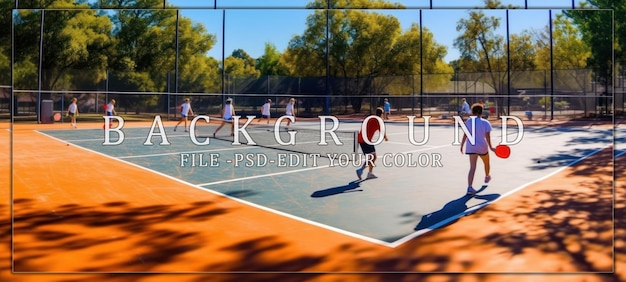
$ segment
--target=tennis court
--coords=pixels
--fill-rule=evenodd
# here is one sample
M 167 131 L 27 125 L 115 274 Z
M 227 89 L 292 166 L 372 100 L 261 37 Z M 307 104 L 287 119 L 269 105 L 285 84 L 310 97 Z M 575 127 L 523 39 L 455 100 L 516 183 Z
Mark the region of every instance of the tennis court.
M 47 272 L 250 272 L 459 272 L 610 272 L 614 264 L 611 258 L 612 228 L 612 170 L 606 166 L 613 140 L 623 143 L 624 127 L 618 126 L 614 136 L 611 126 L 525 126 L 522 142 L 512 146 L 509 159 L 491 158 L 493 181 L 474 197 L 465 196 L 467 159 L 453 144 L 454 128 L 451 124 L 430 124 L 428 143 L 418 147 L 408 142 L 406 122 L 387 122 L 389 140 L 376 147 L 379 154 L 412 156 L 418 162 L 420 153 L 431 158 L 418 166 L 382 165 L 382 157 L 375 169 L 377 179 L 357 181 L 353 166 L 329 166 L 330 158 L 320 158 L 315 166 L 281 167 L 275 164 L 236 168 L 228 161 L 237 153 L 265 154 L 269 159 L 283 153 L 297 155 L 293 152 L 248 145 L 233 146 L 230 142 L 211 138 L 209 146 L 194 145 L 184 132 L 172 132 L 173 122 L 165 122 L 165 129 L 170 145 L 159 147 L 160 137 L 154 137 L 152 146 L 144 145 L 151 123 L 128 123 L 124 129 L 125 141 L 117 146 L 103 146 L 102 124 L 81 124 L 80 129 L 69 129 L 67 124 L 38 125 L 16 124 L 13 129 L 13 267 L 17 273 Z M 219 154 L 219 167 L 180 167 L 180 154 L 194 153 Z M 345 121 L 339 128 L 349 131 L 359 128 L 358 121 Z M 423 123 L 415 125 L 415 140 L 420 141 L 424 135 Z M 575 254 L 576 247 L 582 252 L 595 253 L 592 262 Z M 513 140 L 518 136 L 517 128 L 509 125 L 507 137 Z M 493 141 L 500 140 L 499 125 L 494 124 Z M 298 127 L 317 128 L 314 123 L 299 122 Z M 478 167 L 475 184 L 482 183 L 482 170 Z M 563 251 L 549 246 L 564 241 Z M 200 128 L 200 135 L 210 134 L 211 128 Z M 618 145 L 614 153 L 620 157 L 624 150 Z
M 508 126 L 507 140 L 511 141 L 519 137 L 520 143 L 511 146 L 512 154 L 507 160 L 491 156 L 493 180 L 474 197 L 465 195 L 468 162 L 466 156 L 460 153 L 458 145 L 453 145 L 455 128 L 452 124 L 431 124 L 427 129 L 422 122 L 414 126 L 414 140 L 424 141 L 428 132 L 428 142 L 422 145 L 414 145 L 409 142 L 407 123 L 387 123 L 389 142 L 384 142 L 377 147 L 379 158 L 375 172 L 377 179 L 356 180 L 355 170 L 361 161 L 342 160 L 256 146 L 232 145 L 230 141 L 210 138 L 209 144 L 200 146 L 193 143 L 188 133 L 173 130 L 172 126 L 165 126 L 165 133 L 170 145 L 160 145 L 162 137 L 152 137 L 152 145 L 145 145 L 151 127 L 133 127 L 124 129 L 124 142 L 118 145 L 103 145 L 104 135 L 101 128 L 89 129 L 39 130 L 53 142 L 66 143 L 85 151 L 85 155 L 96 154 L 138 167 L 157 177 L 166 177 L 181 183 L 180 189 L 196 189 L 225 196 L 250 206 L 369 242 L 393 248 L 452 221 L 557 173 L 571 165 L 612 145 L 613 132 L 606 128 L 534 127 L 520 129 L 516 126 Z M 342 147 L 317 149 L 315 136 L 309 136 L 307 140 L 299 140 L 316 150 L 338 153 L 352 154 L 353 141 L 348 138 Z M 358 122 L 341 123 L 340 130 L 355 131 L 361 126 Z M 210 136 L 215 126 L 198 127 L 198 136 Z M 492 138 L 497 145 L 502 137 L 501 126 L 495 126 Z M 480 188 L 484 174 L 479 164 L 474 185 Z M 299 122 L 299 126 L 317 131 L 319 123 L 312 122 Z M 228 135 L 228 130 L 224 130 L 220 135 Z M 115 168 L 104 168 L 106 173 Z

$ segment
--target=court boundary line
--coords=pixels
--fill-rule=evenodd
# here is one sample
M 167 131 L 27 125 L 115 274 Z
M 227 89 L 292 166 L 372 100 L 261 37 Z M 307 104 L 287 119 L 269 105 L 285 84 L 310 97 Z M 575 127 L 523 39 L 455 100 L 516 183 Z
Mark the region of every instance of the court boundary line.
M 201 187 L 208 186 L 216 185 L 226 183 L 240 181 L 265 177 L 271 177 L 277 175 L 281 175 L 285 174 L 294 173 L 319 169 L 332 167 L 329 163 L 328 165 L 318 166 L 313 167 L 287 171 L 257 175 L 232 179 L 221 180 L 213 182 L 199 184 L 195 184 Z
M 117 157 L 117 158 L 124 159 L 140 158 L 147 157 L 165 156 L 172 155 L 187 153 L 192 153 L 213 152 L 227 151 L 238 150 L 244 150 L 260 148 L 262 147 L 257 147 L 245 146 L 247 147 L 233 148 L 226 148 L 209 150 L 187 151 L 178 152 L 166 153 L 156 154 L 138 155 L 134 155 Z
M 174 181 L 196 189 L 229 199 L 239 203 L 253 207 L 301 222 L 312 225 L 344 235 L 371 243 L 387 247 L 390 247 L 388 242 L 369 237 L 331 226 L 316 222 L 300 217 L 267 207 L 257 204 L 216 191 L 209 188 L 204 188 L 191 183 L 145 167 L 132 163 L 128 161 L 111 156 L 77 145 L 73 145 L 76 147 L 83 150 L 121 162 L 126 164 L 167 178 Z M 49 138 L 66 144 L 67 142 L 38 130 L 33 130 L 36 132 Z M 329 167 L 320 167 L 324 169 Z
M 613 146 L 610 144 L 595 150 L 577 159 L 570 162 L 566 165 L 537 179 L 521 185 L 514 189 L 503 194 L 498 198 L 492 201 L 488 201 L 469 207 L 464 211 L 455 215 L 451 216 L 428 227 L 412 233 L 402 238 L 390 243 L 391 247 L 395 248 L 411 240 L 435 230 L 465 216 L 475 212 L 491 204 L 495 203 L 524 189 L 529 186 L 549 178 L 596 154 L 601 151 Z
M 474 212 L 511 195 L 531 185 L 551 177 L 601 151 L 614 145 L 609 144 L 570 162 L 566 165 L 554 171 L 534 180 L 519 186 L 518 187 L 503 194 L 498 199 L 478 204 L 468 208 L 464 211 L 443 220 L 424 229 L 412 233 L 392 242 L 388 242 L 355 233 L 335 227 L 290 214 L 225 194 L 202 186 L 208 186 L 231 182 L 242 181 L 254 178 L 268 177 L 281 174 L 294 173 L 316 169 L 329 168 L 330 165 L 276 173 L 240 178 L 224 180 L 202 184 L 193 184 L 188 182 L 142 166 L 77 145 L 75 146 L 84 150 L 122 162 L 167 178 L 199 190 L 206 191 L 219 196 L 250 206 L 292 219 L 345 235 L 368 242 L 394 249 L 411 240 L 435 230 L 451 222 Z M 454 144 L 446 144 L 412 151 L 411 152 L 422 151 L 451 146 Z M 67 142 L 49 135 L 38 130 L 33 131 L 63 143 Z
M 69 139 L 65 141 L 68 142 L 85 142 L 96 141 L 100 141 L 103 139 Z M 167 138 L 174 138 L 185 137 L 189 137 L 189 135 L 182 135 L 176 134 L 178 135 L 172 135 L 166 134 Z M 147 139 L 147 137 L 126 137 L 125 135 L 124 140 L 132 140 L 143 139 Z M 205 137 L 197 136 L 195 137 L 198 138 L 203 138 Z M 155 137 L 160 137 L 160 135 L 155 135 Z

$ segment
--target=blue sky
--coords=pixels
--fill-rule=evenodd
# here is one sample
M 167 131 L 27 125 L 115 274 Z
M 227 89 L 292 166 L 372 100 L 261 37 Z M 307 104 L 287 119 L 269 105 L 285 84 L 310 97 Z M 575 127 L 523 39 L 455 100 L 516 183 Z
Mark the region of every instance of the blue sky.
M 222 52 L 222 14 L 225 10 L 225 56 L 230 55 L 233 50 L 240 48 L 255 58 L 260 57 L 264 52 L 265 42 L 273 43 L 281 53 L 285 50 L 290 39 L 295 35 L 302 34 L 306 27 L 306 16 L 313 12 L 304 8 L 310 0 L 168 0 L 168 4 L 181 7 L 181 15 L 190 18 L 193 22 L 203 24 L 208 32 L 216 35 L 219 41 L 208 54 L 221 60 Z M 453 41 L 459 34 L 456 30 L 456 25 L 459 19 L 466 18 L 470 9 L 482 6 L 484 2 L 480 0 L 453 1 L 449 0 L 432 0 L 433 10 L 429 9 L 430 0 L 402 0 L 393 2 L 400 3 L 409 8 L 408 10 L 389 10 L 377 12 L 392 14 L 400 20 L 403 29 L 407 29 L 412 23 L 419 23 L 419 8 L 423 8 L 423 25 L 434 33 L 436 42 L 447 47 L 448 53 L 445 60 L 450 61 L 458 58 L 459 53 L 453 46 Z M 515 34 L 532 29 L 540 30 L 548 25 L 549 11 L 553 7 L 553 16 L 561 11 L 572 7 L 572 0 L 501 0 L 502 4 L 518 7 L 509 11 L 510 33 Z M 505 35 L 505 10 L 481 10 L 486 14 L 501 18 L 500 34 Z

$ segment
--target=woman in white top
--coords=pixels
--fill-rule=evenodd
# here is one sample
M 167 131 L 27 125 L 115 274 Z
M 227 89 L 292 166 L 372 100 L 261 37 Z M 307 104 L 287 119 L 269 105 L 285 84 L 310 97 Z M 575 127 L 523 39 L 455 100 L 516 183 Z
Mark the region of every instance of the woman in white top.
M 69 106 L 67 111 L 66 116 L 69 116 L 71 120 L 71 126 L 75 128 L 76 128 L 76 118 L 78 115 L 77 98 L 73 98 L 71 99 L 71 103 Z
M 463 153 L 463 147 L 465 144 L 465 154 L 469 155 L 470 165 L 470 169 L 468 175 L 468 183 L 467 194 L 472 195 L 478 192 L 472 187 L 478 157 L 480 157 L 483 163 L 485 172 L 485 183 L 487 183 L 491 180 L 489 150 L 494 151 L 496 149 L 492 146 L 491 141 L 490 132 L 492 128 L 489 122 L 481 117 L 483 112 L 483 106 L 479 104 L 474 104 L 472 107 L 472 112 L 473 116 L 468 119 L 465 124 L 469 132 L 473 135 L 475 139 L 473 143 L 468 141 L 468 136 L 464 134 L 461 144 L 461 153 Z
M 259 122 L 263 119 L 267 119 L 267 124 L 269 124 L 270 120 L 270 112 L 272 99 L 267 99 L 266 103 L 262 106 L 261 114 L 262 116 Z
M 107 116 L 112 116 L 117 115 L 116 111 L 115 110 L 116 101 L 115 99 L 111 99 L 109 103 L 103 106 L 103 107 L 105 110 L 106 117 Z M 109 120 L 109 128 L 113 127 L 112 126 L 112 120 Z M 103 127 L 104 130 L 106 128 L 106 124 L 104 124 Z
M 174 128 L 174 131 L 176 131 L 177 126 L 181 124 L 180 123 L 184 122 L 185 130 L 185 132 L 188 132 L 187 125 L 187 117 L 189 116 L 193 116 L 194 114 L 190 104 L 190 99 L 186 97 L 183 101 L 183 103 L 180 107 L 181 111 L 181 118 Z
M 288 116 L 290 116 L 294 117 L 294 124 L 295 122 L 295 114 L 294 110 L 295 100 L 294 98 L 291 98 L 286 106 L 286 110 L 285 114 Z M 287 119 L 287 126 L 289 126 L 291 122 L 291 120 L 289 119 Z
M 215 137 L 217 132 L 227 123 L 230 123 L 231 127 L 231 131 L 230 135 L 233 136 L 234 134 L 234 129 L 233 116 L 235 116 L 235 112 L 234 107 L 232 104 L 232 99 L 228 98 L 224 107 L 222 111 L 222 120 L 223 118 L 221 125 L 214 131 L 213 136 L 214 137 Z

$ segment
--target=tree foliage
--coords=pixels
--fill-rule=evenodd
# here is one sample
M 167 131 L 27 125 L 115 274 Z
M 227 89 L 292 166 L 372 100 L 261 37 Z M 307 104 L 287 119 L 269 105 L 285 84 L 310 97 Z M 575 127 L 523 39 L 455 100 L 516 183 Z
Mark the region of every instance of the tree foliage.
M 180 91 L 190 91 L 204 89 L 218 90 L 219 78 L 219 62 L 205 55 L 215 45 L 216 36 L 208 33 L 202 25 L 192 23 L 190 19 L 181 16 L 177 21 L 176 10 L 162 10 L 163 0 L 102 0 L 99 7 L 117 9 L 106 12 L 91 9 L 85 1 L 63 0 L 53 0 L 47 1 L 25 0 L 20 2 L 20 7 L 47 8 L 44 15 L 43 53 L 42 62 L 42 88 L 51 90 L 68 89 L 93 89 L 105 79 L 110 81 L 110 90 L 127 91 L 174 91 L 176 85 Z M 39 61 L 39 41 L 41 10 L 32 10 L 22 9 L 14 16 L 15 40 L 15 61 L 16 86 L 24 89 L 33 88 L 37 81 L 32 81 L 33 73 L 36 78 Z M 176 66 L 176 35 L 178 31 L 178 80 L 173 79 Z M 0 37 L 11 36 L 3 32 Z M 4 48 L 0 44 L 0 52 Z M 4 58 L 0 54 L 0 62 Z
M 392 83 L 398 76 L 419 74 L 420 66 L 420 28 L 416 23 L 404 33 L 397 18 L 392 15 L 370 10 L 345 9 L 347 10 L 323 10 L 312 13 L 307 19 L 307 27 L 303 33 L 292 38 L 284 55 L 288 70 L 294 76 L 329 76 L 334 79 L 329 86 L 332 94 L 356 96 L 362 95 L 387 93 L 400 90 L 399 94 L 410 94 L 410 90 L 393 87 Z M 423 29 L 424 71 L 438 72 L 451 70 L 443 61 L 446 51 L 445 47 L 437 44 L 428 30 Z M 384 1 L 330 1 L 330 7 L 379 8 L 400 8 L 400 6 Z M 361 106 L 362 98 L 355 97 L 350 99 L 353 108 L 358 112 Z M 310 7 L 323 7 L 326 1 L 314 1 Z M 437 83 L 434 79 L 429 83 Z
M 11 39 L 12 13 L 12 9 L 14 8 L 14 2 L 4 0 L 0 0 L 0 85 L 9 85 L 11 82 L 11 52 L 12 48 Z
M 224 62 L 224 71 L 227 75 L 234 76 L 252 76 L 257 77 L 260 75 L 260 71 L 256 69 L 256 61 L 246 52 L 242 49 L 237 49 L 232 52 L 231 56 L 227 57 Z
M 109 19 L 97 15 L 95 10 L 86 9 L 87 5 L 75 4 L 70 0 L 56 0 L 49 3 L 44 7 L 52 10 L 45 10 L 44 18 L 43 51 L 41 61 L 42 75 L 41 80 L 43 89 L 49 89 L 53 90 L 70 87 L 69 79 L 72 75 L 95 81 L 101 77 L 107 65 L 107 57 L 104 52 L 109 46 L 109 36 L 112 25 Z M 41 15 L 42 11 L 28 10 L 20 10 L 16 16 L 15 27 L 16 39 L 15 43 L 17 61 L 34 60 L 30 63 L 16 64 L 15 68 L 35 66 L 39 65 L 39 57 L 32 54 L 38 54 L 39 48 Z M 33 83 L 30 81 L 21 81 L 21 76 L 16 76 L 16 85 L 20 86 Z M 35 70 L 19 70 L 18 73 L 31 73 Z
M 593 68 L 600 79 L 605 85 L 605 89 L 611 84 L 614 69 L 613 58 L 613 50 L 615 53 L 615 61 L 623 66 L 626 62 L 626 49 L 624 46 L 626 43 L 626 0 L 589 0 L 581 4 L 581 9 L 564 11 L 564 14 L 568 16 L 578 28 L 582 34 L 582 39 L 587 45 L 591 47 L 591 56 L 588 57 L 587 64 Z
M 539 69 L 550 70 L 550 60 L 545 60 L 552 55 L 552 69 L 556 70 L 553 75 L 556 88 L 573 88 L 577 90 L 584 91 L 588 88 L 591 77 L 587 67 L 587 62 L 591 55 L 591 48 L 582 38 L 582 34 L 572 21 L 563 14 L 557 14 L 553 21 L 552 40 L 552 46 L 550 40 L 550 29 L 547 25 L 543 31 L 534 33 L 533 37 L 536 47 L 538 56 L 535 62 Z
M 459 49 L 461 56 L 456 64 L 460 72 L 471 72 L 463 79 L 472 80 L 476 83 L 482 82 L 492 87 L 497 95 L 510 93 L 509 81 L 513 82 L 516 75 L 522 71 L 535 69 L 536 52 L 535 48 L 531 43 L 531 36 L 529 32 L 510 35 L 508 40 L 502 35 L 495 32 L 500 26 L 502 19 L 492 16 L 488 16 L 482 11 L 470 11 L 468 19 L 459 19 L 456 30 L 462 33 L 454 40 L 454 46 Z M 503 8 L 499 1 L 485 0 L 485 8 Z M 504 114 L 505 108 L 501 106 L 498 109 L 498 114 Z
M 260 71 L 261 75 L 287 75 L 287 69 L 282 65 L 281 60 L 281 53 L 277 49 L 275 45 L 269 42 L 268 41 L 265 45 L 264 53 L 261 57 L 257 59 L 256 64 L 256 68 Z
M 329 85 L 310 87 L 327 88 L 330 94 L 347 96 L 343 102 L 358 111 L 365 96 L 371 95 L 415 93 L 420 86 L 414 78 L 423 74 L 427 79 L 423 80 L 425 91 L 444 91 L 452 80 L 472 80 L 476 83 L 488 84 L 499 94 L 506 94 L 526 70 L 549 69 L 550 33 L 547 29 L 534 35 L 527 31 L 505 37 L 497 32 L 503 19 L 486 15 L 484 11 L 475 10 L 457 22 L 458 35 L 453 45 L 460 50 L 461 57 L 450 65 L 443 60 L 448 50 L 436 42 L 434 34 L 428 29 L 415 23 L 403 30 L 398 19 L 393 14 L 393 9 L 403 9 L 403 5 L 384 0 L 313 0 L 307 6 L 312 11 L 306 20 L 306 28 L 299 34 L 292 37 L 284 53 L 279 52 L 273 42 L 267 42 L 262 56 L 253 59 L 244 49 L 237 49 L 222 62 L 207 55 L 217 42 L 216 36 L 208 33 L 205 27 L 177 14 L 176 9 L 163 9 L 163 0 L 102 0 L 97 7 L 110 10 L 92 10 L 84 0 L 20 0 L 20 8 L 28 8 L 9 13 L 13 1 L 0 1 L 0 80 L 10 82 L 10 73 L 1 69 L 9 67 L 11 50 L 9 27 L 13 18 L 15 31 L 15 56 L 14 75 L 17 88 L 34 89 L 38 79 L 41 9 L 46 7 L 43 38 L 42 85 L 43 89 L 85 89 L 101 86 L 105 78 L 113 91 L 137 91 L 218 92 L 222 85 L 221 72 L 225 72 L 227 84 L 230 77 L 244 76 L 256 80 L 262 75 L 327 78 Z M 583 7 L 610 9 L 602 10 L 583 9 L 566 11 L 554 20 L 553 39 L 554 69 L 592 68 L 609 83 L 613 68 L 611 55 L 614 48 L 617 61 L 623 63 L 626 14 L 626 1 L 590 0 Z M 484 9 L 509 9 L 496 0 L 484 0 Z M 579 82 L 588 80 L 575 75 L 567 79 Z M 573 85 L 557 76 L 563 85 Z M 458 73 L 475 74 L 462 76 Z

